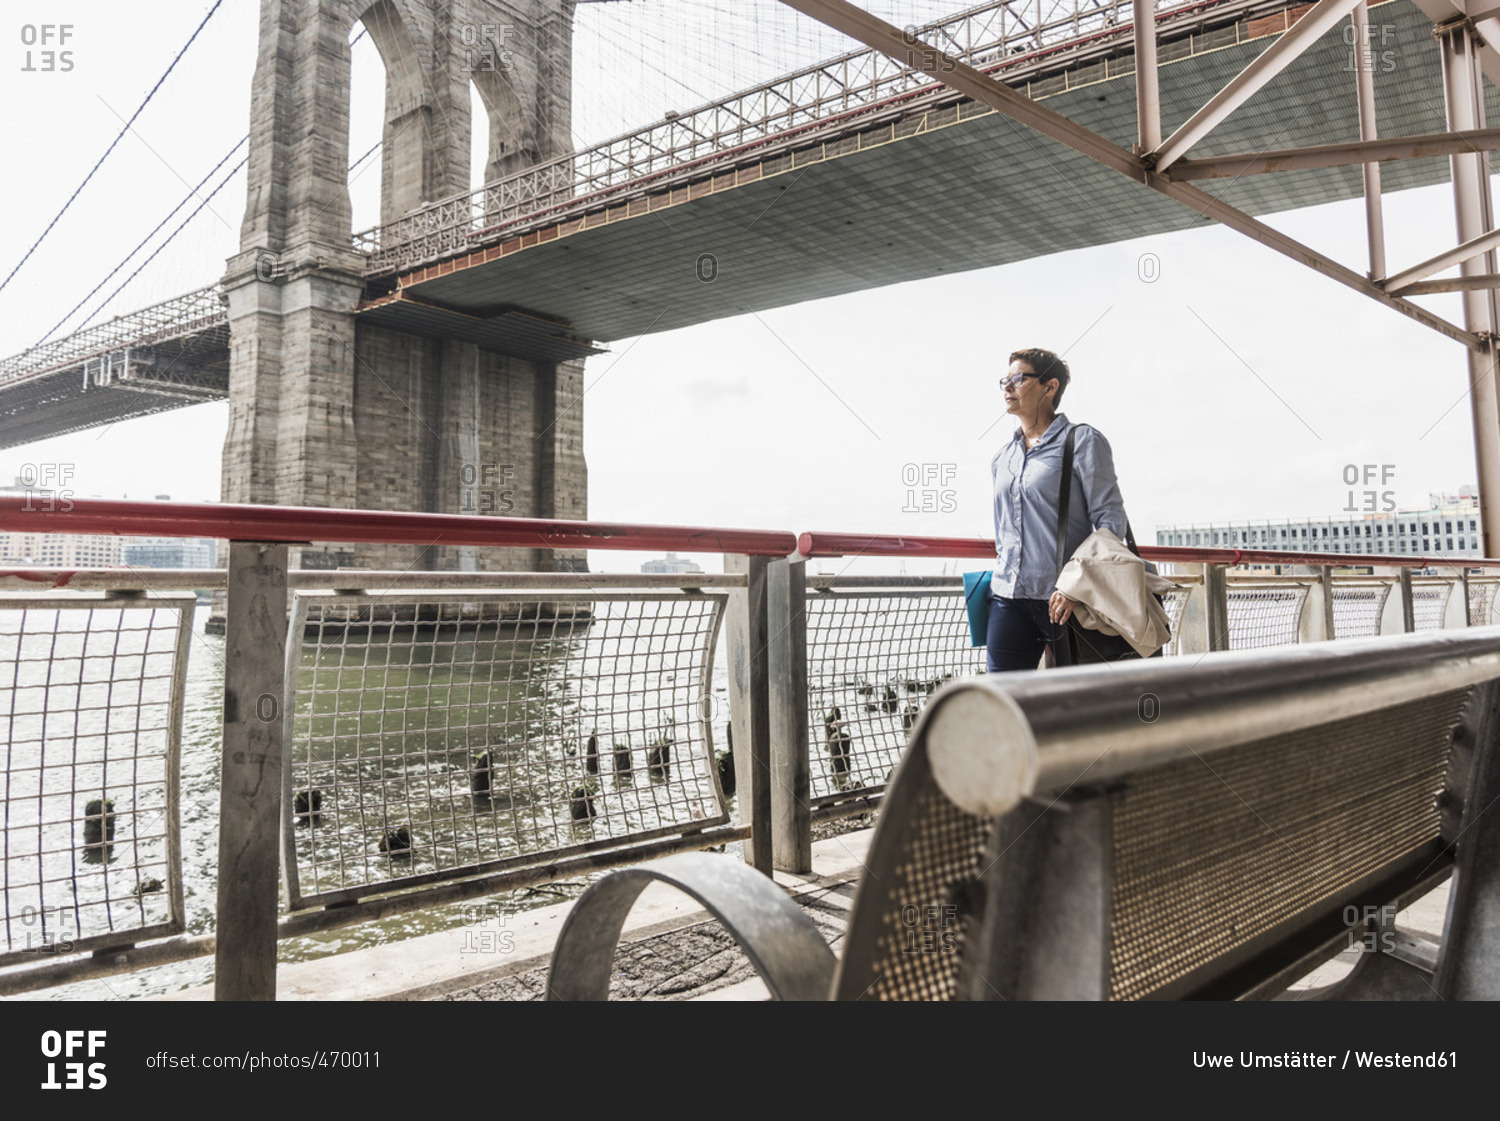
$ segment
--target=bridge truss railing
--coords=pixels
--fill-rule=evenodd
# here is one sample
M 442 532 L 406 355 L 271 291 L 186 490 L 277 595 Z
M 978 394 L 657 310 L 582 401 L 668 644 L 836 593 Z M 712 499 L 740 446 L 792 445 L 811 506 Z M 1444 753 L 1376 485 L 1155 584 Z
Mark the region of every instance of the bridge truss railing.
M 0 570 L 0 718 L 5 721 L 1 994 L 201 957 L 234 955 L 219 995 L 274 985 L 274 963 L 254 948 L 256 925 L 286 939 L 466 901 L 676 851 L 744 841 L 747 860 L 805 872 L 814 825 L 875 811 L 914 724 L 945 681 L 984 671 L 984 652 L 970 643 L 959 576 L 808 575 L 808 559 L 837 556 L 971 559 L 976 570 L 992 562 L 988 540 L 781 533 L 282 508 L 76 501 L 68 511 L 0 495 L 0 516 L 18 531 L 230 538 L 228 570 Z M 1179 586 L 1165 597 L 1175 633 L 1167 656 L 1494 622 L 1500 562 L 1146 548 Z M 289 542 L 428 544 L 438 535 L 453 545 L 721 552 L 725 574 L 288 571 Z M 224 592 L 223 726 L 205 734 L 198 697 L 196 757 L 184 756 L 185 674 L 197 590 Z M 187 867 L 184 852 L 239 853 L 233 875 Z M 182 814 L 197 807 L 185 839 Z
M 61 339 L 32 348 L 0 361 L 0 385 L 53 371 L 85 366 L 90 362 L 133 348 L 144 347 L 221 327 L 227 327 L 228 317 L 221 285 L 214 284 L 84 329 Z
M 406 270 L 476 245 L 504 239 L 543 219 L 554 221 L 575 211 L 617 203 L 629 193 L 662 188 L 664 180 L 740 152 L 764 159 L 767 145 L 805 139 L 811 130 L 847 126 L 847 118 L 910 93 L 942 89 L 933 77 L 872 50 L 855 50 L 684 113 L 670 113 L 664 120 L 429 205 L 389 223 L 355 234 L 355 247 L 368 255 L 367 276 Z M 912 44 L 923 43 L 985 70 L 1035 67 L 1050 56 L 1103 36 L 1128 34 L 1134 8 L 1125 0 L 999 0 L 909 30 Z M 1156 11 L 1165 15 L 1225 6 L 1226 0 L 1157 0 Z

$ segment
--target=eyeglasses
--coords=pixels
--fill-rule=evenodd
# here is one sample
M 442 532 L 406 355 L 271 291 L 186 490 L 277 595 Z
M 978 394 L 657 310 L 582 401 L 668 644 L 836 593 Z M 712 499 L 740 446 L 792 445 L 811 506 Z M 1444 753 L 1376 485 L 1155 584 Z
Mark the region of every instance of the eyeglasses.
M 1020 387 L 1023 381 L 1028 378 L 1042 379 L 1043 375 L 1035 373 L 1019 373 L 1002 378 L 999 383 L 1002 389 Z

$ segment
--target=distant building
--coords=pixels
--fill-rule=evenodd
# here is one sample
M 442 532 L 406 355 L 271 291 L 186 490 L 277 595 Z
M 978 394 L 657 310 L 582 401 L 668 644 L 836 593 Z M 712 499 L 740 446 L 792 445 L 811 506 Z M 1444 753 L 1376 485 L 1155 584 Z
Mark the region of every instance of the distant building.
M 118 566 L 120 562 L 120 538 L 110 536 L 55 533 L 49 534 L 0 531 L 0 563 L 34 567 L 90 568 Z M 18 477 L 14 486 L 0 488 L 0 494 L 26 497 L 26 509 L 68 511 L 74 496 L 71 490 L 38 485 Z
M 33 567 L 88 568 L 114 567 L 120 564 L 120 539 L 115 537 L 67 534 L 39 534 L 0 532 L 0 564 Z
M 675 553 L 668 552 L 664 558 L 645 562 L 641 568 L 642 573 L 651 574 L 690 574 L 703 573 L 701 567 L 693 561 L 677 557 Z
M 0 531 L 0 563 L 28 567 L 100 568 L 124 565 L 153 568 L 182 569 L 215 568 L 217 560 L 217 542 L 212 539 L 184 539 L 161 537 L 124 538 L 112 535 L 53 533 L 27 533 Z M 69 489 L 44 486 L 18 478 L 13 487 L 0 487 L 0 494 L 25 496 L 28 505 L 40 510 L 69 511 L 76 495 Z M 156 495 L 158 501 L 170 500 L 168 495 Z
M 217 567 L 217 540 L 202 538 L 124 538 L 120 548 L 120 563 L 130 566 L 164 569 L 207 569 Z
M 1229 522 L 1158 527 L 1156 538 L 1157 545 L 1205 548 L 1228 548 L 1372 555 L 1388 554 L 1453 559 L 1482 557 L 1478 498 L 1473 487 L 1465 487 L 1457 494 L 1430 494 L 1427 509 L 1357 514 L 1339 518 L 1302 519 L 1261 522 Z

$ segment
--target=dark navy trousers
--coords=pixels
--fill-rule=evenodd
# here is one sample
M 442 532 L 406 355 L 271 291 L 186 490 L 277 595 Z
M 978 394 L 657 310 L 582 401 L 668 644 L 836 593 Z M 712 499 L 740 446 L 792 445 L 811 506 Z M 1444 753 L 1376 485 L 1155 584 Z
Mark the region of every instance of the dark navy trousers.
M 1018 598 L 1014 599 L 995 597 L 990 602 L 987 638 L 987 665 L 989 673 L 1036 669 L 1048 645 L 1054 641 L 1060 629 L 1050 622 L 1047 600 Z

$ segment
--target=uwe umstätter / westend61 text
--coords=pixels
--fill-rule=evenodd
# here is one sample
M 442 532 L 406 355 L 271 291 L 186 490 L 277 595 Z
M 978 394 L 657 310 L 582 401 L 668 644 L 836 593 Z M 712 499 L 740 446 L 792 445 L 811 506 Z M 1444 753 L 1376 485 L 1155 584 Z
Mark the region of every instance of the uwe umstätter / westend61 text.
M 1356 1068 L 1415 1068 L 1456 1069 L 1456 1051 L 1440 1051 L 1423 1054 L 1391 1054 L 1349 1050 L 1341 1055 L 1305 1052 L 1260 1053 L 1247 1051 L 1234 1054 L 1219 1054 L 1200 1051 L 1193 1052 L 1192 1065 L 1199 1068 L 1246 1068 L 1250 1069 L 1307 1068 L 1346 1069 L 1352 1065 Z

